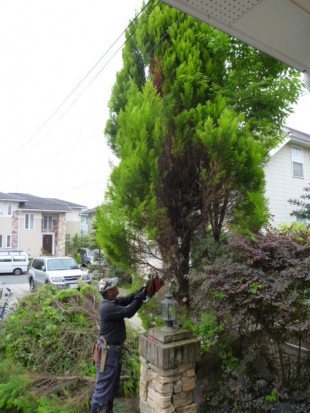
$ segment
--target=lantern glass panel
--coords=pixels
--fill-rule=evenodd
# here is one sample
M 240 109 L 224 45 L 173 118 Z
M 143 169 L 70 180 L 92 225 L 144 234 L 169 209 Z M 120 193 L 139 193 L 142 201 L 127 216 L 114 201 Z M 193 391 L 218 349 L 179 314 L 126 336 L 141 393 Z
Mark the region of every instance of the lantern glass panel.
M 161 305 L 161 316 L 164 321 L 172 321 L 176 320 L 176 303 L 172 295 L 168 294 L 167 294 L 164 300 L 162 300 Z
M 168 320 L 176 320 L 176 307 L 175 303 L 168 305 Z
M 162 303 L 161 308 L 161 317 L 164 321 L 168 320 L 168 306 L 166 304 Z

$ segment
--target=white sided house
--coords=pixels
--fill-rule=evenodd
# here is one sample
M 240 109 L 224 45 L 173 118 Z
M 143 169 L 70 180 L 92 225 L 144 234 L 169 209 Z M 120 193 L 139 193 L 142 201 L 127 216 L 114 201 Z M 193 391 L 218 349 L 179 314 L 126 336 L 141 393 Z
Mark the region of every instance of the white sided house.
M 30 257 L 46 254 L 64 256 L 66 243 L 70 241 L 74 235 L 81 233 L 80 226 L 80 216 L 81 212 L 85 207 L 81 205 L 75 204 L 66 201 L 50 198 L 44 198 L 22 193 L 0 193 L 0 248 L 21 249 L 27 252 Z
M 304 188 L 310 184 L 310 135 L 298 131 L 287 127 L 285 127 L 286 138 L 278 147 L 271 151 L 269 159 L 264 166 L 266 182 L 266 194 L 269 204 L 269 210 L 272 216 L 271 225 L 277 227 L 282 224 L 288 224 L 301 221 L 295 216 L 291 215 L 292 211 L 297 208 L 288 202 L 289 199 L 299 199 L 304 192 Z
M 81 234 L 84 235 L 88 235 L 94 233 L 95 230 L 93 226 L 96 216 L 96 212 L 97 208 L 93 208 L 89 209 L 86 209 L 81 212 Z

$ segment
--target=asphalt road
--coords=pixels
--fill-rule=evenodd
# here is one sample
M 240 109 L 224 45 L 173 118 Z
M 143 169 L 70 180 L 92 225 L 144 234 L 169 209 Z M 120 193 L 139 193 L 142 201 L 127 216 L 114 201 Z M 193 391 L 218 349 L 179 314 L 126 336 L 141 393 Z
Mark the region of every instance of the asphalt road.
M 0 274 L 0 285 L 5 284 L 3 286 L 10 288 L 13 293 L 14 297 L 17 299 L 29 293 L 30 293 L 29 285 L 28 283 L 27 274 L 23 274 L 18 276 L 10 274 Z

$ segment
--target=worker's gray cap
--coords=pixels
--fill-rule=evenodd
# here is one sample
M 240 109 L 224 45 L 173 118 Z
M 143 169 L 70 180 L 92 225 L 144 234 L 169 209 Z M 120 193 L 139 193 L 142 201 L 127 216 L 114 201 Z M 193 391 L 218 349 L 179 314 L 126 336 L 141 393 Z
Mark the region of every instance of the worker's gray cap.
M 113 277 L 115 278 L 105 278 L 100 280 L 98 284 L 98 289 L 100 293 L 105 293 L 105 292 L 118 286 L 118 277 Z

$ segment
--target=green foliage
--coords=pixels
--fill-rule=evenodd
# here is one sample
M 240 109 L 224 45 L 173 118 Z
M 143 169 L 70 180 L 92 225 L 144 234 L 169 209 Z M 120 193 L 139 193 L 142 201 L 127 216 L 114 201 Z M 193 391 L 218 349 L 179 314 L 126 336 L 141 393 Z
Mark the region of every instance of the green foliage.
M 142 323 L 143 329 L 147 332 L 150 328 L 162 326 L 164 323 L 160 317 L 161 307 L 160 301 L 161 301 L 163 297 L 161 292 L 154 295 L 149 301 L 145 302 L 139 310 L 138 313 Z M 132 284 L 130 287 L 130 292 L 134 292 L 134 291 L 138 290 L 146 284 L 145 280 L 141 279 L 139 276 L 135 275 L 132 280 Z
M 205 344 L 207 344 L 209 348 L 215 343 L 217 342 L 218 337 L 219 333 L 224 330 L 223 324 L 217 322 L 216 315 L 214 312 L 211 311 L 203 314 L 201 321 L 195 324 L 194 329 L 195 334 L 201 337 Z
M 76 234 L 74 235 L 70 244 L 66 244 L 66 254 L 75 257 L 78 249 L 79 248 L 83 247 L 92 249 L 96 249 L 98 248 L 98 244 L 96 238 L 96 232 L 86 235 L 83 234 L 81 235 Z
M 3 359 L 0 364 L 1 377 L 0 384 L 0 408 L 2 413 L 39 413 L 77 413 L 77 411 L 83 412 L 75 407 L 71 407 L 60 398 L 55 395 L 49 398 L 37 395 L 34 388 L 35 386 L 36 377 L 28 374 L 24 368 L 19 364 L 11 360 Z
M 76 256 L 76 261 L 80 266 L 81 262 L 81 256 L 79 252 L 78 252 Z
M 240 365 L 241 363 L 241 359 L 234 356 L 232 353 L 231 349 L 230 349 L 220 352 L 219 356 L 222 362 L 222 380 L 228 379 L 230 375 L 236 371 Z
M 289 234 L 295 233 L 306 232 L 310 233 L 310 230 L 305 224 L 297 222 L 292 222 L 294 223 L 287 224 L 283 224 L 279 225 L 279 230 L 283 232 L 284 233 L 291 233 Z
M 142 322 L 142 325 L 145 331 L 149 331 L 150 328 L 159 327 L 163 325 L 164 325 L 164 323 L 160 316 L 160 298 L 156 295 L 140 308 L 138 313 Z
M 227 108 L 225 100 L 220 96 L 215 99 L 215 103 L 208 102 L 198 113 L 204 113 L 203 118 L 207 120 L 201 126 L 198 118 L 196 131 L 203 145 L 203 149 L 209 158 L 202 171 L 202 187 L 206 189 L 203 194 L 205 199 L 212 199 L 206 208 L 215 241 L 220 241 L 224 219 L 227 225 L 230 224 L 244 232 L 258 231 L 267 221 L 267 206 L 263 195 L 264 181 L 264 175 L 261 165 L 266 153 L 266 148 L 256 141 L 246 124 L 242 125 L 244 117 L 233 110 Z
M 300 197 L 299 199 L 290 199 L 288 202 L 293 205 L 294 205 L 298 208 L 292 211 L 292 215 L 294 215 L 298 217 L 306 220 L 310 220 L 310 184 L 304 188 L 304 192 Z
M 85 313 L 75 311 L 79 308 L 98 305 L 97 291 L 92 286 L 92 295 L 82 295 L 78 290 L 68 290 L 58 291 L 52 287 L 47 286 L 39 290 L 38 294 L 31 295 L 23 299 L 23 304 L 19 306 L 16 312 L 11 315 L 6 324 L 5 331 L 0 333 L 1 347 L 5 352 L 7 357 L 13 358 L 33 372 L 56 374 L 65 371 L 72 374 L 84 374 L 86 371 L 79 371 L 82 365 L 76 361 L 80 358 L 84 360 L 89 359 L 89 354 L 92 343 L 97 334 L 94 321 L 97 317 L 94 310 L 91 318 Z M 91 369 L 86 365 L 82 367 L 88 371 Z
M 253 283 L 250 287 L 250 291 L 254 294 L 256 294 L 262 287 L 263 289 L 263 285 L 258 283 Z
M 266 396 L 266 401 L 271 402 L 276 402 L 278 399 L 278 394 L 277 389 L 272 389 L 272 390 L 271 394 Z
M 62 290 L 56 290 L 55 295 L 55 299 L 61 301 L 67 301 L 67 302 L 72 298 L 76 299 L 78 301 L 81 294 L 80 294 L 79 290 L 73 289 L 66 289 Z M 87 286 L 90 287 L 86 290 L 89 291 L 94 291 L 94 288 L 91 286 Z
M 81 413 L 85 412 L 85 406 L 73 405 L 70 399 L 66 400 L 61 396 L 64 396 L 65 392 L 57 391 L 57 395 L 54 394 L 49 397 L 37 394 L 36 383 L 39 380 L 37 376 L 29 375 L 23 368 L 23 367 L 15 362 L 5 360 L 0 363 L 0 368 L 2 375 L 0 382 L 0 408 L 2 413 L 39 413 Z M 47 383 L 48 379 L 45 377 L 43 381 Z
M 105 130 L 111 147 L 120 160 L 112 173 L 105 203 L 98 212 L 96 223 L 98 243 L 112 262 L 121 270 L 127 272 L 137 271 L 137 266 L 161 258 L 165 264 L 152 267 L 151 272 L 160 272 L 176 286 L 176 298 L 181 306 L 190 304 L 188 275 L 193 262 L 200 265 L 202 260 L 194 250 L 210 229 L 216 242 L 222 241 L 224 229 L 230 226 L 244 234 L 258 231 L 268 220 L 262 166 L 269 149 L 281 140 L 281 129 L 293 103 L 297 100 L 300 89 L 299 75 L 296 71 L 213 28 L 161 3 L 150 2 L 126 33 L 127 41 L 123 51 L 123 67 L 117 76 L 109 104 L 110 117 Z
M 309 258 L 310 248 L 308 231 L 271 230 L 266 228 L 264 233 L 247 238 L 235 235 L 228 239 L 226 246 L 222 246 L 221 255 L 191 276 L 191 285 L 194 296 L 191 309 L 196 328 L 206 320 L 206 331 L 213 334 L 214 328 L 221 327 L 213 336 L 217 338 L 216 345 L 209 349 L 213 360 L 221 360 L 222 374 L 217 388 L 212 391 L 208 403 L 209 408 L 220 406 L 220 411 L 250 411 L 269 412 L 268 403 L 300 397 L 300 413 L 310 400 L 310 358 L 308 353 L 302 351 L 302 347 L 308 347 L 310 326 L 309 309 L 309 296 L 310 286 L 309 269 L 310 263 Z M 278 389 L 276 394 L 272 389 Z
M 126 231 L 125 220 L 124 222 L 122 211 L 112 210 L 110 205 L 103 205 L 102 208 L 97 211 L 96 221 L 98 226 L 97 234 L 99 243 L 105 254 L 109 257 L 110 261 L 123 271 L 134 270 L 134 265 L 133 260 L 131 256 L 130 249 L 131 244 L 130 239 L 131 234 Z
M 201 338 L 201 347 L 202 353 L 208 353 L 217 343 L 220 336 L 224 329 L 224 324 L 218 322 L 215 311 L 209 310 L 211 311 L 204 312 L 199 319 L 194 319 L 189 317 L 189 315 L 182 317 L 181 324 L 183 328 L 191 330 L 194 336 Z
M 140 360 L 138 350 L 139 333 L 127 323 L 126 327 L 127 331 L 127 335 L 126 346 L 129 350 L 125 350 L 123 354 L 122 369 L 123 374 L 129 376 L 129 379 L 124 382 L 121 389 L 121 394 L 126 397 L 133 397 L 139 395 L 140 366 Z
M 94 384 L 82 378 L 95 378 L 95 368 L 92 363 L 91 356 L 93 344 L 98 335 L 97 327 L 99 320 L 98 308 L 102 298 L 95 287 L 87 285 L 79 290 L 72 289 L 64 290 L 58 290 L 48 284 L 36 292 L 25 297 L 20 301 L 15 312 L 10 314 L 6 321 L 1 324 L 0 335 L 0 412 L 33 413 L 37 412 L 46 413 L 83 413 L 89 409 L 89 400 L 93 390 Z M 129 379 L 125 381 L 121 393 L 127 397 L 136 396 L 138 390 L 140 362 L 138 352 L 138 334 L 128 326 L 126 346 L 131 350 L 132 354 L 124 353 L 124 370 L 122 374 L 128 375 Z
M 33 408 L 33 402 L 27 398 L 27 393 L 30 387 L 30 380 L 25 376 L 20 375 L 18 376 L 13 376 L 9 377 L 7 383 L 0 383 L 0 408 L 2 412 L 8 411 L 31 413 L 36 411 Z

